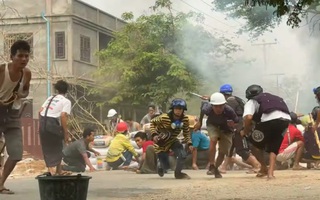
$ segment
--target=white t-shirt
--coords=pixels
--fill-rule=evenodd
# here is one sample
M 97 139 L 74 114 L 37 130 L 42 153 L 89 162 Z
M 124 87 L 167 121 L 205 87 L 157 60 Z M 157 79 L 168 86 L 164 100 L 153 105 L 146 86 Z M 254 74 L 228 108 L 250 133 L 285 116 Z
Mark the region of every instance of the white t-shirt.
M 271 121 L 272 120 L 281 118 L 291 120 L 291 119 L 290 115 L 281 111 L 280 111 L 277 110 L 267 114 L 265 113 L 262 114 L 261 118 L 261 122 Z M 244 109 L 243 117 L 247 116 L 248 115 L 252 115 L 257 112 L 259 111 L 260 104 L 255 100 L 251 99 L 245 104 Z
M 71 101 L 63 96 L 64 95 L 56 95 L 50 104 L 47 114 L 48 117 L 52 117 L 56 118 L 60 117 L 62 112 L 64 112 L 68 114 L 70 114 L 71 110 Z M 49 103 L 53 96 L 51 96 L 46 100 L 42 106 L 43 110 L 40 113 L 41 116 L 44 116 L 45 114 L 46 109 Z

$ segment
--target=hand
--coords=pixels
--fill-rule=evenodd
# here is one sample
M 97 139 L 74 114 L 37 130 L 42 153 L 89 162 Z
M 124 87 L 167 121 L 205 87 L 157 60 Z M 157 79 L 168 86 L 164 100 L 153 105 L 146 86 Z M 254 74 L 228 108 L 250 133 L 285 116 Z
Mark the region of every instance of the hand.
M 200 130 L 202 125 L 201 122 L 197 122 L 194 126 L 194 131 L 196 131 Z
M 95 151 L 94 154 L 96 156 L 100 156 L 101 154 L 99 152 Z
M 227 120 L 227 125 L 232 128 L 236 125 L 235 124 L 233 120 Z
M 189 147 L 189 150 L 192 154 L 193 150 L 193 146 L 191 144 Z
M 204 96 L 200 97 L 202 100 L 209 100 L 210 97 L 207 95 L 202 95 Z
M 89 171 L 90 169 L 90 172 L 93 172 L 97 170 L 93 167 L 90 167 Z
M 245 134 L 244 130 L 242 130 L 241 129 L 240 134 L 243 138 L 245 135 Z
M 158 136 L 154 136 L 153 138 L 153 142 L 156 143 L 159 141 L 159 137 Z

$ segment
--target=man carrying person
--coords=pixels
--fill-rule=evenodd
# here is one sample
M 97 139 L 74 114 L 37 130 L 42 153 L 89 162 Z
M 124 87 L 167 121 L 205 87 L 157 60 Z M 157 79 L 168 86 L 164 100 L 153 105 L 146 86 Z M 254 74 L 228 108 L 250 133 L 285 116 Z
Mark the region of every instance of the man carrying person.
M 155 146 L 155 150 L 158 156 L 159 161 L 158 172 L 159 177 L 163 177 L 166 169 L 169 169 L 169 156 L 168 154 L 170 149 L 175 153 L 173 154 L 177 157 L 177 161 L 175 170 L 174 175 L 176 179 L 191 179 L 187 174 L 182 172 L 185 161 L 187 154 L 183 146 L 179 141 L 177 137 L 182 129 L 183 133 L 184 139 L 190 151 L 194 150 L 193 149 L 192 142 L 190 136 L 189 123 L 189 119 L 184 113 L 187 109 L 187 105 L 184 99 L 174 99 L 171 103 L 170 107 L 170 111 L 152 119 L 151 122 L 150 129 Z
M 224 159 L 225 155 L 228 155 L 230 148 L 232 144 L 232 138 L 236 123 L 238 123 L 239 119 L 234 110 L 230 106 L 226 105 L 227 101 L 222 93 L 216 92 L 211 95 L 209 102 L 202 102 L 200 116 L 199 121 L 195 126 L 195 130 L 199 130 L 202 125 L 202 122 L 204 115 L 208 115 L 207 122 L 207 128 L 210 138 L 209 161 L 210 165 L 207 174 L 210 175 L 215 175 L 215 178 L 223 178 L 218 169 L 218 168 L 222 163 Z M 219 142 L 219 150 L 218 157 L 215 163 L 216 145 Z
M 101 154 L 90 147 L 90 143 L 92 143 L 94 139 L 94 130 L 90 128 L 88 128 L 84 130 L 83 134 L 83 138 L 75 141 L 68 145 L 63 149 L 63 161 L 67 164 L 62 166 L 62 169 L 66 171 L 79 172 L 84 172 L 87 164 L 91 172 L 95 171 L 95 169 L 91 163 L 89 159 L 90 155 L 89 151 L 93 153 L 97 156 Z
M 21 108 L 21 98 L 25 98 L 28 96 L 30 87 L 31 73 L 30 69 L 26 67 L 29 61 L 29 56 L 31 49 L 27 41 L 19 40 L 14 42 L 10 49 L 10 58 L 12 62 L 3 64 L 0 65 L 0 133 L 4 134 L 6 148 L 9 156 L 4 165 L 2 175 L 0 178 L 0 194 L 15 194 L 4 186 L 4 185 L 8 177 L 15 167 L 18 162 L 22 159 L 23 151 L 23 143 L 21 125 L 19 113 Z
M 246 97 L 248 101 L 245 105 L 243 117 L 244 117 L 244 129 L 239 133 L 243 136 L 249 136 L 249 140 L 255 147 L 259 149 L 258 153 L 257 158 L 261 164 L 261 168 L 256 177 L 263 177 L 267 175 L 268 179 L 274 178 L 274 171 L 276 159 L 279 149 L 283 139 L 283 135 L 288 127 L 290 119 L 289 111 L 287 106 L 283 99 L 277 96 L 273 95 L 269 93 L 264 93 L 262 87 L 258 85 L 252 85 L 247 88 L 246 93 Z M 268 169 L 263 156 L 263 150 L 269 153 L 269 169 Z M 255 124 L 254 131 L 253 128 L 254 122 Z
M 252 153 L 251 153 L 249 145 L 246 137 L 242 137 L 240 134 L 240 130 L 242 129 L 243 125 L 242 114 L 243 116 L 245 102 L 240 98 L 232 95 L 233 91 L 233 87 L 229 84 L 225 84 L 220 87 L 220 93 L 221 93 L 225 96 L 227 103 L 235 112 L 239 119 L 239 122 L 235 128 L 234 134 L 233 136 L 232 145 L 229 152 L 219 170 L 223 173 L 225 173 L 227 167 L 231 162 L 235 149 L 235 151 L 242 159 L 245 163 L 251 165 L 252 169 L 252 172 L 257 173 L 260 169 L 260 164 Z M 238 162 L 239 164 L 242 163 Z

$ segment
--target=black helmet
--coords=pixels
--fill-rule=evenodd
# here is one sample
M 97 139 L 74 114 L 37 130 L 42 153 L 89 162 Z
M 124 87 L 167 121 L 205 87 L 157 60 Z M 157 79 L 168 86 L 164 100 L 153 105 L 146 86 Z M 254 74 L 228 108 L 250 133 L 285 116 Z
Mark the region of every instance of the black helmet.
M 253 98 L 253 97 L 258 95 L 259 94 L 263 92 L 263 88 L 261 86 L 257 85 L 253 85 L 249 86 L 246 90 L 246 98 L 249 99 Z
M 320 106 L 315 106 L 317 107 L 314 107 L 311 113 L 313 120 L 316 120 L 317 118 L 317 113 L 319 112 L 320 108 Z
M 183 99 L 178 98 L 173 100 L 172 101 L 169 109 L 171 109 L 171 110 L 175 108 L 176 107 L 180 107 L 184 110 L 187 110 L 187 105 L 185 100 Z
M 301 124 L 300 118 L 299 120 L 298 117 L 296 113 L 292 112 L 290 112 L 291 122 L 293 124 Z

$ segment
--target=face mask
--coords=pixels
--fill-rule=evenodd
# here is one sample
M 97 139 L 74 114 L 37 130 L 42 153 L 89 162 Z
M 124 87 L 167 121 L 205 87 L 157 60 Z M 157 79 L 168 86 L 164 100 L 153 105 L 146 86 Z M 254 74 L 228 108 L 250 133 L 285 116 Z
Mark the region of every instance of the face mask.
M 176 121 L 171 124 L 171 128 L 174 129 L 182 128 L 183 126 L 183 122 L 182 122 L 179 120 Z

